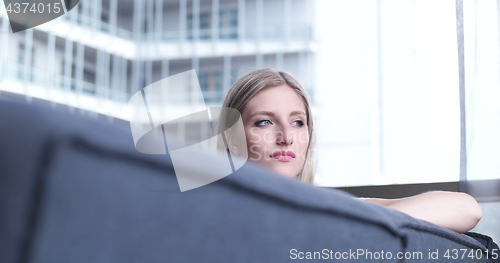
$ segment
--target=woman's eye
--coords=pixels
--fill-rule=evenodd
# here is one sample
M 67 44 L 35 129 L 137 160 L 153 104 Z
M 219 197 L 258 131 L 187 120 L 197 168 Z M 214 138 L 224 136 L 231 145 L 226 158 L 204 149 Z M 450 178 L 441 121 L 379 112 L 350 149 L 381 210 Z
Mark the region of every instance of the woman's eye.
M 261 127 L 266 126 L 271 124 L 271 121 L 266 119 L 264 120 L 260 120 L 255 123 L 256 126 L 260 126 Z
M 304 122 L 301 120 L 297 120 L 293 122 L 293 124 L 299 127 L 300 127 L 304 126 Z

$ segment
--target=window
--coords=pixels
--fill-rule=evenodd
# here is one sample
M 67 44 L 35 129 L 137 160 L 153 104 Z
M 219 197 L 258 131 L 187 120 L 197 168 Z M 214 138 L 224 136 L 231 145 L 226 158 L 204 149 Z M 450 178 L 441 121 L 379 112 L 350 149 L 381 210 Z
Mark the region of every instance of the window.
M 222 39 L 235 39 L 239 36 L 237 36 L 238 18 L 237 10 L 233 9 L 231 10 L 226 10 L 220 11 L 219 16 L 219 38 Z
M 20 43 L 18 47 L 18 63 L 20 64 L 24 64 L 25 48 L 25 47 L 24 43 Z M 32 48 L 31 63 L 32 67 L 34 64 L 34 55 L 35 51 L 33 46 Z
M 95 72 L 88 69 L 84 69 L 83 76 L 84 83 L 83 92 L 91 94 L 95 94 L 95 86 L 91 84 L 95 83 L 95 77 L 96 79 Z
M 465 93 L 466 99 L 465 111 L 466 129 L 467 179 L 472 180 L 500 179 L 500 127 L 499 123 L 500 113 L 500 82 L 498 73 L 500 61 L 498 57 L 498 40 L 499 36 L 498 25 L 499 14 L 497 10 L 497 3 L 490 1 L 481 1 L 477 3 L 464 1 L 463 11 L 464 29 L 464 55 Z
M 96 80 L 95 71 L 90 69 L 84 68 L 83 71 L 83 82 L 78 84 L 81 84 L 83 87 L 82 91 L 85 93 L 90 94 L 95 94 L 95 84 Z M 71 85 L 70 89 L 74 91 L 76 88 L 75 83 L 76 85 L 76 65 L 73 63 L 71 70 Z M 62 64 L 62 74 L 64 75 L 65 66 L 65 62 L 63 59 Z M 64 85 L 64 82 L 61 82 L 61 85 Z
M 219 39 L 237 39 L 238 15 L 236 8 L 230 10 L 223 10 L 219 12 Z M 200 13 L 199 22 L 199 39 L 210 39 L 211 35 L 211 18 L 212 20 L 211 13 L 207 12 L 203 13 Z M 187 38 L 191 40 L 193 39 L 194 21 L 193 14 L 187 14 Z
M 207 83 L 207 73 L 199 73 L 198 76 L 200 87 L 203 92 L 205 92 L 206 91 L 208 86 Z
M 199 39 L 208 39 L 210 38 L 210 34 L 211 16 L 209 13 L 200 13 L 199 20 L 199 25 L 200 23 L 199 30 Z M 194 24 L 193 14 L 188 14 L 187 21 L 187 35 L 188 39 L 193 40 Z
M 210 37 L 210 15 L 207 13 L 202 13 L 204 14 L 200 14 L 200 39 L 209 39 Z
M 220 101 L 222 97 L 222 95 L 224 84 L 224 76 L 223 71 L 216 71 L 218 72 L 204 73 L 199 73 L 198 77 L 201 89 L 206 103 L 216 103 Z
M 20 43 L 18 46 L 18 62 L 20 65 L 24 65 L 25 61 L 25 45 L 24 43 Z M 24 79 L 24 68 L 22 67 L 20 67 L 18 71 L 18 78 L 20 79 Z M 31 62 L 31 67 L 34 67 L 34 58 L 35 52 L 34 47 L 32 47 Z M 33 74 L 31 74 L 30 79 L 32 82 L 33 80 Z
M 215 89 L 218 91 L 222 91 L 224 86 L 224 73 L 223 71 L 219 71 L 215 73 Z
M 104 32 L 109 32 L 109 15 L 110 14 L 102 12 L 104 13 L 101 14 L 101 21 L 104 23 L 101 23 L 101 30 Z

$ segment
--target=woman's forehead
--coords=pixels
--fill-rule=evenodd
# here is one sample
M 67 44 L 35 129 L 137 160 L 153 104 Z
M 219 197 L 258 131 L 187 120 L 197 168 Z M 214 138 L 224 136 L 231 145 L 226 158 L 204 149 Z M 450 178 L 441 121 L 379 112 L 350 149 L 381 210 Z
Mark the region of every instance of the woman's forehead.
M 280 85 L 280 86 L 268 88 L 261 91 L 254 96 L 249 102 L 247 106 L 245 111 L 251 111 L 252 113 L 260 111 L 267 112 L 302 112 L 304 115 L 306 112 L 306 108 L 302 99 L 297 93 L 296 91 L 291 88 L 287 85 Z

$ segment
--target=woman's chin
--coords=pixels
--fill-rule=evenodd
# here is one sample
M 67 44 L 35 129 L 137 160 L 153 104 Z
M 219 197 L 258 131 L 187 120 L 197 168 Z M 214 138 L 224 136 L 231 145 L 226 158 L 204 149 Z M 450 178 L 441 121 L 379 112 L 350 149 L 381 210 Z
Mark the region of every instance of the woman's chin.
M 275 173 L 283 177 L 292 179 L 296 178 L 299 172 L 295 167 L 292 167 L 288 165 L 281 165 L 277 166 L 275 165 L 271 165 L 268 163 L 264 163 L 253 161 L 252 162 L 265 167 L 269 169 Z
M 286 167 L 277 167 L 279 168 L 274 167 L 272 168 L 271 168 L 274 172 L 281 176 L 292 179 L 297 177 L 298 173 L 299 172 L 295 171 L 297 169 L 290 169 Z

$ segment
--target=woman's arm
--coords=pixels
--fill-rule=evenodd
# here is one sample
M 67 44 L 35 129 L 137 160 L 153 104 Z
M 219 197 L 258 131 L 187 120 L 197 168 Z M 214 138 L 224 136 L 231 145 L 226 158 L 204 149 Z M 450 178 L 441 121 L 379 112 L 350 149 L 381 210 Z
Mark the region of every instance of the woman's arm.
M 363 200 L 369 202 L 392 208 L 416 218 L 424 220 L 449 229 L 461 233 L 467 232 L 475 226 L 482 217 L 482 209 L 473 197 L 467 194 L 455 192 L 433 191 L 410 197 L 398 199 L 388 199 L 368 198 Z

